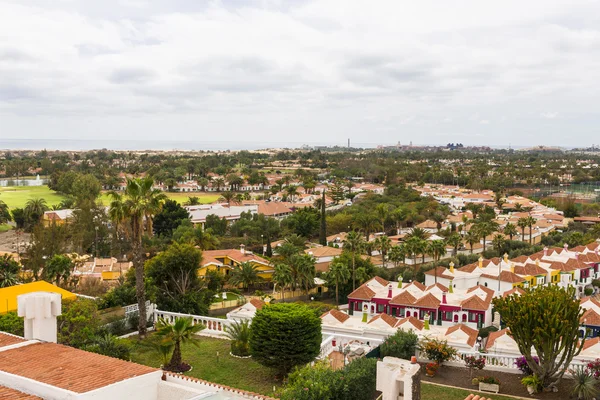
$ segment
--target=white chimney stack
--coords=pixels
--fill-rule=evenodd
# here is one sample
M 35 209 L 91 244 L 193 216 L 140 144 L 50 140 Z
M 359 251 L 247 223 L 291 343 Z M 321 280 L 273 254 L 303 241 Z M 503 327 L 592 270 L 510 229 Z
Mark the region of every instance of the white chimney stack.
M 24 337 L 28 340 L 40 340 L 40 341 L 57 343 L 57 316 L 61 315 L 61 295 L 57 293 L 43 292 L 33 292 L 35 293 L 24 294 L 17 297 L 18 307 L 18 316 L 24 317 Z
M 243 244 L 240 245 L 240 250 L 241 254 L 245 254 L 245 245 Z

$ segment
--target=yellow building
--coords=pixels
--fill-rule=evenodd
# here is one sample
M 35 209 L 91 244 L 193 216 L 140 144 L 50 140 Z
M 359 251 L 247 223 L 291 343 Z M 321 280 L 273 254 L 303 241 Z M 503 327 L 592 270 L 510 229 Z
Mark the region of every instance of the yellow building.
M 57 293 L 62 296 L 62 301 L 69 300 L 75 300 L 77 295 L 45 281 L 37 281 L 35 282 L 12 286 L 0 289 L 0 314 L 15 311 L 17 311 L 17 298 L 19 295 L 37 292 L 46 292 Z
M 63 225 L 69 222 L 73 214 L 73 210 L 69 209 L 61 210 L 46 211 L 43 216 L 42 219 L 44 226 L 49 226 L 54 224 L 57 225 Z
M 273 268 L 267 260 L 251 252 L 245 250 L 243 245 L 238 249 L 210 250 L 206 250 L 202 252 L 203 257 L 201 262 L 201 266 L 198 271 L 199 277 L 205 277 L 208 270 L 214 270 L 228 276 L 236 265 L 237 266 L 244 262 L 248 262 L 252 265 L 256 267 L 259 276 L 266 280 L 271 280 Z

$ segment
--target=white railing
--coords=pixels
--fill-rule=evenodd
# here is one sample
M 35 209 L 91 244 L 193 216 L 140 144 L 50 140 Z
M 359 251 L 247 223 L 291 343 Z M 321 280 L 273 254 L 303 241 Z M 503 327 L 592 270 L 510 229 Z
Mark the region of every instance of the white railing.
M 334 336 L 330 336 L 322 342 L 321 347 L 320 353 L 318 357 L 320 359 L 324 359 L 328 357 L 329 355 L 334 349 L 332 342 L 335 338 Z
M 383 339 L 371 338 L 367 338 L 360 336 L 349 335 L 336 333 L 332 334 L 330 333 L 328 337 L 322 342 L 321 347 L 320 355 L 317 357 L 321 359 L 326 358 L 334 351 L 343 348 L 352 343 L 369 343 L 368 347 L 371 349 L 379 345 L 383 342 Z
M 137 303 L 135 304 L 128 305 L 122 308 L 126 309 L 125 310 L 125 315 L 127 315 L 138 312 L 139 310 L 138 304 Z M 145 302 L 147 312 L 149 311 L 151 305 L 150 301 L 146 301 L 146 304 Z
M 523 373 L 517 368 L 516 361 L 522 356 L 471 352 L 465 352 L 459 351 L 457 355 L 451 360 L 443 363 L 446 365 L 460 367 L 466 367 L 464 360 L 466 356 L 471 356 L 480 357 L 485 359 L 485 370 L 513 373 L 518 374 Z M 582 360 L 573 360 L 569 366 L 568 370 L 582 370 L 586 368 L 587 362 Z M 419 361 L 427 362 L 428 360 L 423 353 L 417 351 L 416 354 Z
M 205 329 L 201 331 L 204 334 L 210 334 L 222 336 L 226 336 L 225 328 L 233 324 L 235 321 L 224 319 L 202 316 L 164 311 L 158 310 L 154 310 L 154 317 L 156 322 L 160 318 L 161 318 L 170 323 L 174 323 L 176 318 L 192 318 L 193 324 L 201 324 L 205 326 Z

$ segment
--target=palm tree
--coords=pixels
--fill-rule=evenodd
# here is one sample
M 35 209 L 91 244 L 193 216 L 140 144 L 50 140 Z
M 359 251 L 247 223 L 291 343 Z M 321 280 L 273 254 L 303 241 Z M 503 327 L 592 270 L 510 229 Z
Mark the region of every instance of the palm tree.
M 250 286 L 263 280 L 258 274 L 258 267 L 249 262 L 243 262 L 233 268 L 229 282 L 233 285 L 237 285 L 242 284 L 244 290 L 248 290 Z
M 194 335 L 206 327 L 200 324 L 194 325 L 191 317 L 177 317 L 172 325 L 164 319 L 160 317 L 157 322 L 157 335 L 165 340 L 173 343 L 173 353 L 170 361 L 165 367 L 165 369 L 178 372 L 182 363 L 181 344 L 189 343 L 198 346 L 199 341 Z
M 205 190 L 209 183 L 209 180 L 206 178 L 199 178 L 197 182 L 201 189 L 201 191 L 205 191 Z
M 388 255 L 389 260 L 393 262 L 394 266 L 394 267 L 398 267 L 399 264 L 405 262 L 406 254 L 406 250 L 404 244 L 399 244 L 401 245 L 396 245 L 391 247 Z
M 435 213 L 431 216 L 431 220 L 435 222 L 437 231 L 440 231 L 442 226 L 443 221 L 445 220 L 444 216 L 440 213 Z
M 146 311 L 145 278 L 142 247 L 142 240 L 144 224 L 144 217 L 151 220 L 152 213 L 157 212 L 162 202 L 166 197 L 163 193 L 152 188 L 153 184 L 152 178 L 148 177 L 144 178 L 136 178 L 132 179 L 128 178 L 123 196 L 115 194 L 112 195 L 113 200 L 110 205 L 109 214 L 112 218 L 121 219 L 127 222 L 130 227 L 136 282 L 136 296 L 138 301 L 139 313 L 139 337 L 144 338 L 146 334 L 146 326 L 147 320 Z M 151 232 L 151 223 L 146 225 L 149 230 L 149 235 Z
M 487 250 L 486 249 L 486 241 L 487 237 L 495 232 L 497 232 L 499 227 L 498 223 L 492 220 L 485 220 L 476 223 L 473 227 L 474 231 L 479 234 L 479 237 L 483 239 L 483 251 Z
M 521 228 L 522 232 L 522 241 L 525 241 L 525 230 L 527 227 L 529 222 L 528 221 L 526 217 L 522 217 L 518 219 L 517 224 L 518 227 Z
M 301 250 L 305 249 L 306 243 L 306 239 L 303 237 L 299 235 L 295 234 L 290 234 L 292 235 L 288 235 L 284 240 L 284 243 L 293 245 L 294 246 Z
M 385 224 L 388 218 L 390 213 L 389 209 L 389 205 L 385 203 L 382 203 L 377 205 L 375 209 L 375 213 L 379 221 L 382 231 L 385 232 Z
M 286 187 L 286 192 L 292 203 L 294 203 L 294 201 L 296 197 L 298 194 L 298 187 L 294 185 L 290 185 Z
M 474 203 L 470 203 L 465 206 L 465 209 L 471 211 L 473 215 L 473 220 L 477 219 L 477 214 L 483 210 L 483 206 L 482 204 Z
M 232 340 L 231 346 L 232 354 L 238 356 L 244 357 L 249 355 L 250 324 L 250 320 L 244 320 L 233 323 L 230 325 L 225 327 L 225 332 L 228 338 Z
M 14 260 L 10 254 L 6 254 L 1 256 L 0 257 L 0 286 L 1 288 L 13 286 L 19 284 L 18 274 L 20 267 L 18 263 Z
M 531 216 L 527 216 L 529 217 L 526 217 L 527 226 L 529 227 L 530 233 L 530 241 L 529 239 L 530 245 L 532 245 L 532 241 L 533 225 L 537 222 L 535 218 Z
M 473 254 L 473 247 L 475 243 L 479 243 L 480 239 L 479 235 L 476 231 L 475 229 L 471 229 L 465 236 L 465 241 L 469 244 L 470 248 L 470 253 Z
M 24 210 L 25 215 L 27 220 L 31 222 L 35 221 L 36 223 L 40 221 L 44 214 L 44 212 L 50 210 L 44 198 L 37 198 L 35 199 L 31 199 L 26 202 Z
M 293 283 L 292 272 L 290 266 L 282 263 L 279 263 L 274 266 L 274 270 L 272 278 L 273 284 L 280 286 L 282 301 L 284 301 L 284 295 L 286 287 Z
M 517 235 L 518 234 L 517 227 L 513 224 L 509 222 L 509 223 L 506 224 L 503 230 L 504 235 L 508 236 L 511 241 L 513 240 L 513 236 Z
M 284 241 L 282 244 L 277 247 L 275 251 L 279 258 L 280 258 L 285 262 L 289 263 L 289 261 L 293 255 L 300 253 L 301 249 L 296 246 L 295 244 L 288 242 Z
M 418 269 L 416 259 L 418 254 L 422 254 L 424 259 L 427 246 L 427 241 L 423 239 L 416 237 L 411 237 L 406 240 L 405 245 L 408 253 L 412 255 L 413 259 L 413 266 L 415 270 L 415 275 Z
M 430 235 L 428 232 L 421 228 L 417 227 L 411 229 L 411 233 L 410 231 L 406 236 L 406 240 L 407 239 L 414 237 L 419 239 L 426 240 Z
M 391 247 L 391 239 L 386 235 L 382 235 L 375 240 L 375 245 L 378 250 L 379 250 L 382 257 L 383 266 L 385 269 L 386 265 L 386 256 L 388 252 Z
M 392 218 L 396 225 L 396 233 L 400 235 L 400 230 L 407 217 L 407 213 L 405 209 L 401 207 L 399 207 L 394 210 L 392 214 Z
M 350 278 L 350 272 L 346 264 L 338 260 L 334 260 L 330 266 L 327 275 L 327 279 L 335 283 L 336 293 L 336 304 L 339 305 L 339 284 L 345 284 Z
M 455 232 L 454 232 L 446 239 L 446 243 L 451 246 L 452 246 L 453 250 L 453 256 L 456 256 L 458 252 L 458 249 L 461 245 L 463 241 L 461 235 Z
M 9 210 L 9 208 L 6 203 L 1 200 L 0 201 L 0 224 L 4 224 L 11 221 L 12 219 L 11 214 Z
M 353 291 L 356 289 L 355 280 L 356 255 L 360 253 L 364 246 L 364 240 L 358 232 L 352 231 L 347 234 L 346 238 L 343 243 L 343 251 L 349 251 L 352 257 L 352 273 L 353 287 Z
M 368 213 L 363 213 L 358 215 L 355 219 L 354 223 L 358 227 L 360 231 L 364 232 L 366 241 L 369 241 L 370 235 L 372 232 L 376 231 L 379 226 L 379 223 L 375 215 Z
M 439 261 L 446 253 L 446 246 L 444 241 L 442 240 L 433 240 L 429 242 L 428 241 L 428 246 L 427 253 L 432 257 L 434 261 Z
M 213 188 L 216 188 L 217 191 L 221 191 L 225 184 L 225 179 L 221 177 L 214 179 L 212 183 Z
M 231 202 L 235 197 L 235 193 L 234 193 L 231 191 L 226 191 L 221 194 L 221 198 L 220 199 L 224 200 L 227 204 L 229 207 Z
M 304 290 L 308 296 L 309 289 L 314 285 L 314 279 L 316 275 L 316 271 L 315 266 L 316 260 L 313 256 L 306 254 L 295 256 L 293 260 L 293 265 L 296 272 L 296 281 Z
M 495 235 L 492 241 L 492 245 L 498 252 L 499 257 L 501 257 L 503 253 L 503 250 L 506 244 L 506 240 L 503 234 L 498 234 L 496 235 Z
M 192 206 L 201 204 L 200 199 L 199 197 L 195 196 L 190 196 L 186 202 L 183 204 L 186 206 Z

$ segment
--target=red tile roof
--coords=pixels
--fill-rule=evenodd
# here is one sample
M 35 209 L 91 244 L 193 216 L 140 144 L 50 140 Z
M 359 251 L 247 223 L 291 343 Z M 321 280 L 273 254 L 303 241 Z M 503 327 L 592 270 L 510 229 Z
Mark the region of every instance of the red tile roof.
M 600 337 L 595 337 L 590 339 L 586 339 L 583 346 L 583 350 L 585 350 L 599 343 L 600 341 Z
M 437 277 L 439 277 L 447 279 L 453 279 L 454 277 L 448 273 L 448 269 L 440 266 L 433 269 L 431 269 L 425 272 L 426 275 L 435 276 L 437 272 Z
M 367 323 L 370 324 L 375 321 L 381 319 L 391 327 L 393 327 L 397 324 L 398 320 L 394 317 L 390 315 L 384 313 L 376 315 Z
M 110 385 L 124 380 L 158 371 L 157 369 L 85 351 L 62 345 L 51 343 L 38 343 L 0 352 L 0 370 L 12 374 L 20 376 L 77 393 L 84 393 Z
M 396 323 L 395 327 L 398 327 L 408 322 L 414 326 L 417 330 L 422 330 L 424 327 L 424 322 L 419 320 L 415 317 L 411 316 L 412 317 L 406 317 L 402 319 L 401 319 Z
M 321 318 L 325 317 L 326 315 L 330 315 L 336 319 L 340 322 L 344 322 L 351 317 L 347 314 L 336 309 L 333 309 L 326 312 L 321 315 Z
M 37 396 L 32 395 L 21 392 L 4 386 L 0 386 L 0 399 L 5 400 L 42 400 L 42 398 Z
M 469 273 L 473 272 L 474 270 L 478 268 L 478 263 L 472 263 L 459 268 L 457 269 L 462 272 Z
M 430 293 L 428 293 L 428 294 L 418 299 L 413 305 L 425 308 L 438 308 L 438 307 L 441 302 L 437 297 Z
M 405 287 L 405 289 L 411 286 L 411 285 L 416 287 L 421 291 L 425 291 L 426 289 L 425 285 L 417 281 L 413 281 Z
M 378 276 L 376 276 L 367 282 L 367 283 L 374 280 L 376 281 L 383 286 L 388 286 L 390 282 Z
M 240 249 L 225 249 L 221 250 L 206 250 L 202 251 L 202 255 L 201 266 L 211 263 L 221 264 L 222 263 L 216 259 L 218 258 L 222 258 L 226 256 L 231 259 L 239 263 L 246 262 L 254 260 L 265 265 L 269 265 L 268 261 L 260 256 L 259 256 L 248 251 L 246 251 L 243 255 Z
M 431 285 L 427 287 L 426 286 L 426 291 L 428 291 L 432 289 L 437 288 L 441 290 L 443 292 L 448 292 L 449 288 L 439 283 L 434 283 L 436 284 Z
M 486 293 L 488 297 L 493 297 L 495 293 L 495 291 L 494 290 L 489 288 L 482 285 L 478 285 L 473 287 L 472 287 L 467 290 L 467 293 L 470 293 L 475 291 L 479 289 Z
M 350 299 L 366 300 L 370 300 L 375 296 L 375 292 L 368 287 L 364 284 L 358 288 L 351 293 L 347 296 Z
M 525 292 L 526 291 L 519 287 L 516 287 L 512 289 L 503 293 L 503 298 L 514 294 L 521 295 L 525 293 Z
M 0 347 L 8 346 L 11 345 L 24 342 L 26 340 L 20 337 L 5 333 L 1 332 L 0 333 Z
M 580 322 L 586 325 L 600 326 L 600 316 L 596 311 L 592 309 L 589 309 L 585 311 L 580 320 Z
M 494 344 L 496 339 L 504 335 L 505 333 L 506 335 L 508 331 L 506 328 L 501 330 L 489 333 L 487 341 L 485 348 L 488 349 L 492 348 Z
M 529 275 L 533 276 L 540 275 L 547 275 L 548 273 L 546 270 L 534 264 L 529 263 L 523 266 L 515 266 L 514 271 L 515 274 L 522 275 Z
M 463 324 L 458 324 L 449 328 L 446 332 L 446 336 L 447 336 L 459 330 L 460 330 L 467 334 L 468 336 L 467 344 L 470 346 L 474 346 L 476 342 L 478 335 L 478 331 Z
M 497 280 L 499 279 L 501 281 L 505 282 L 514 283 L 523 282 L 525 279 L 509 271 L 502 271 L 499 278 L 498 279 L 498 275 L 496 275 L 482 274 L 481 277 Z
M 262 308 L 265 304 L 265 302 L 259 299 L 254 298 L 249 301 L 250 305 L 251 304 L 258 310 L 262 309 Z
M 413 305 L 416 300 L 417 299 L 413 296 L 407 291 L 404 291 L 396 296 L 390 300 L 389 304 L 392 305 Z
M 474 295 L 466 299 L 461 302 L 461 307 L 465 309 L 485 311 L 489 309 L 490 303 L 491 298 L 487 297 L 487 301 L 483 300 L 477 295 Z

